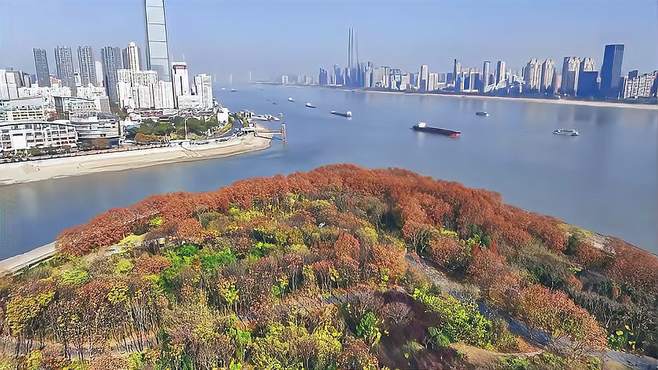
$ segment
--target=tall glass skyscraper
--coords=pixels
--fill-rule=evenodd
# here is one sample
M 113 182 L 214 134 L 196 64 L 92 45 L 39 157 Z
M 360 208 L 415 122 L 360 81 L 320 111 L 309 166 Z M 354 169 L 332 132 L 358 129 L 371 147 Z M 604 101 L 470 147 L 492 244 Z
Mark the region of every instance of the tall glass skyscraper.
M 623 63 L 624 45 L 622 44 L 605 45 L 604 59 L 602 64 L 600 76 L 601 78 L 601 84 L 600 89 L 603 96 L 611 98 L 617 98 L 619 94 L 622 63 Z
M 34 48 L 33 51 L 38 85 L 41 87 L 50 87 L 50 76 L 46 50 L 44 49 Z
M 146 55 L 147 65 L 147 69 L 156 71 L 160 80 L 171 82 L 168 48 L 164 0 L 145 0 L 145 14 L 147 43 Z

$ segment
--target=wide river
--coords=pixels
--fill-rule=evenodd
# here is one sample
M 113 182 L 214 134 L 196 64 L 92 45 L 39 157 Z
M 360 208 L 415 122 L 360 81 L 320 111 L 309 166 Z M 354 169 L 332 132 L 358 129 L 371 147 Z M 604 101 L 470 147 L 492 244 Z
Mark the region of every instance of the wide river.
M 128 206 L 151 194 L 178 191 L 207 191 L 229 184 L 239 179 L 308 170 L 324 164 L 348 162 L 370 167 L 402 167 L 441 179 L 458 181 L 472 187 L 486 188 L 501 193 L 506 202 L 531 210 L 559 217 L 566 221 L 603 233 L 620 237 L 653 252 L 658 252 L 657 140 L 658 132 L 658 111 L 449 97 L 354 92 L 316 88 L 301 88 L 270 86 L 248 86 L 233 92 L 216 88 L 216 97 L 231 110 L 249 109 L 261 113 L 284 113 L 288 131 L 288 144 L 275 141 L 269 150 L 229 158 L 215 159 L 0 187 L 0 259 L 49 243 L 65 228 L 88 221 L 93 216 L 110 208 Z M 409 127 L 421 120 L 437 126 L 461 130 L 463 134 L 459 139 L 414 132 Z M 580 137 L 555 136 L 551 131 L 561 127 L 579 129 Z M 353 111 L 353 119 L 330 115 L 330 110 Z M 489 111 L 490 117 L 477 117 L 475 111 Z M 314 102 L 318 109 L 304 108 L 304 102 Z M 297 102 L 287 102 L 292 96 Z

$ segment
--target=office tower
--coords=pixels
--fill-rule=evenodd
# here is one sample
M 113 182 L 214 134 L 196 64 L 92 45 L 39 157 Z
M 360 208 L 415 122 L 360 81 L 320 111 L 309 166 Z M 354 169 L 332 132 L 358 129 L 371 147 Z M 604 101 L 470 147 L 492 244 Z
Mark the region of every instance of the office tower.
M 612 44 L 605 46 L 604 57 L 601 69 L 601 96 L 609 98 L 617 98 L 619 94 L 621 71 L 623 60 L 624 48 L 624 44 Z
M 562 73 L 562 81 L 561 92 L 568 95 L 575 96 L 577 93 L 578 84 L 578 80 L 580 69 L 581 60 L 577 57 L 565 57 L 563 62 Z
M 496 85 L 500 84 L 500 82 L 505 80 L 506 70 L 506 65 L 505 61 L 500 61 L 500 59 L 497 63 L 496 70 L 495 81 Z
M 166 17 L 164 5 L 164 0 L 145 0 L 145 16 L 147 41 L 146 58 L 147 62 L 146 66 L 148 70 L 156 71 L 160 79 L 164 81 L 171 81 L 171 75 L 169 61 L 166 22 Z
M 34 56 L 35 68 L 37 76 L 37 82 L 40 87 L 50 87 L 50 76 L 46 50 L 42 49 L 34 48 L 33 51 Z
M 211 76 L 207 74 L 197 74 L 194 79 L 196 92 L 196 95 L 200 97 L 201 107 L 208 109 L 213 107 L 213 102 L 212 81 Z
M 527 92 L 537 92 L 540 90 L 541 82 L 541 65 L 536 58 L 532 58 L 526 65 L 524 69 L 524 80 Z
M 95 86 L 102 87 L 103 85 L 104 76 L 103 71 L 102 64 L 100 61 L 96 60 L 94 63 L 95 69 L 96 80 L 94 83 Z
M 579 73 L 577 85 L 577 95 L 581 97 L 592 97 L 598 94 L 598 72 L 596 71 L 594 62 L 592 58 L 587 57 L 582 59 L 579 70 Z
M 552 86 L 555 70 L 554 65 L 554 61 L 549 58 L 542 63 L 541 70 L 540 93 L 553 93 L 555 90 L 553 84 Z
M 103 78 L 105 88 L 109 98 L 112 103 L 118 103 L 117 78 L 117 70 L 123 69 L 121 57 L 121 48 L 108 46 L 101 49 L 101 58 L 103 73 L 104 73 Z
M 80 84 L 83 86 L 87 86 L 96 83 L 96 76 L 93 52 L 91 46 L 79 46 L 77 52 L 78 52 L 78 56 L 80 79 Z
M 490 66 L 491 62 L 489 61 L 484 61 L 483 65 L 483 69 L 481 81 L 480 92 L 484 93 L 488 91 L 488 87 L 491 83 L 490 78 Z
M 457 84 L 457 78 L 461 73 L 462 70 L 461 65 L 457 59 L 454 59 L 453 64 L 453 75 L 455 87 Z
M 139 71 L 141 68 L 140 59 L 139 54 L 140 56 L 140 51 L 138 47 L 135 42 L 130 42 L 127 48 L 123 49 L 122 54 L 123 68 L 128 69 L 135 71 Z
M 421 65 L 419 75 L 417 88 L 421 91 L 425 92 L 428 91 L 428 87 L 429 73 L 428 65 Z
M 175 100 L 176 107 L 178 107 L 178 97 L 190 95 L 189 80 L 188 71 L 186 63 L 182 62 L 175 62 L 171 64 L 173 73 L 172 76 L 173 88 Z
M 59 47 L 59 46 L 54 49 L 55 55 L 55 61 L 57 73 L 57 77 L 60 79 L 63 86 L 68 86 L 74 91 L 76 86 L 75 85 L 74 71 L 73 62 L 72 51 L 70 47 Z

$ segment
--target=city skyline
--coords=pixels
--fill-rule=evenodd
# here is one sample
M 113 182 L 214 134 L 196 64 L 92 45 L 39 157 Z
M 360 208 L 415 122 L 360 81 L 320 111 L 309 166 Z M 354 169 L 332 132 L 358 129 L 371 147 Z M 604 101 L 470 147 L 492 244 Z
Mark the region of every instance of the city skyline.
M 394 64 L 410 70 L 427 63 L 431 70 L 450 70 L 452 59 L 457 58 L 465 65 L 482 66 L 483 60 L 505 60 L 509 68 L 518 69 L 523 67 L 529 58 L 561 60 L 564 55 L 591 56 L 599 68 L 603 59 L 601 49 L 604 44 L 622 43 L 626 45 L 623 73 L 631 69 L 654 70 L 657 63 L 655 38 L 656 30 L 656 3 L 652 1 L 634 1 L 633 18 L 619 11 L 630 4 L 612 0 L 606 7 L 597 7 L 590 1 L 575 4 L 557 20 L 553 18 L 566 2 L 559 0 L 536 5 L 535 23 L 550 19 L 554 32 L 536 31 L 521 38 L 506 19 L 529 5 L 507 0 L 496 10 L 489 4 L 481 3 L 477 6 L 488 15 L 472 17 L 472 22 L 464 27 L 462 16 L 470 14 L 474 8 L 445 3 L 438 5 L 416 0 L 403 9 L 421 9 L 418 21 L 402 28 L 379 23 L 370 19 L 360 18 L 349 12 L 337 22 L 333 13 L 321 11 L 329 5 L 306 4 L 296 1 L 283 1 L 275 6 L 257 1 L 249 1 L 241 8 L 241 14 L 249 14 L 247 22 L 249 28 L 264 29 L 265 33 L 241 30 L 240 21 L 225 15 L 242 5 L 229 2 L 216 3 L 167 1 L 169 62 L 184 61 L 196 66 L 195 72 L 205 71 L 225 82 L 231 72 L 237 82 L 247 80 L 247 71 L 254 71 L 254 79 L 269 78 L 282 71 L 298 71 L 313 72 L 318 66 L 344 62 L 344 31 L 352 26 L 358 29 L 360 61 L 373 60 L 380 64 Z M 59 28 L 43 33 L 49 27 L 55 25 L 59 10 L 48 3 L 38 3 L 50 18 L 45 20 L 37 13 L 29 21 L 39 23 L 34 32 L 25 32 L 20 44 L 11 38 L 0 36 L 0 50 L 5 57 L 2 65 L 34 72 L 33 48 L 44 48 L 50 54 L 56 45 L 78 46 L 88 45 L 97 51 L 106 46 L 124 46 L 133 41 L 146 52 L 147 47 L 143 31 L 144 25 L 142 1 L 100 2 L 91 6 L 77 0 L 65 0 L 77 6 L 70 16 L 82 24 L 90 20 L 76 17 L 97 12 L 108 15 L 121 13 L 122 24 L 128 25 L 119 29 L 104 23 L 112 16 L 93 21 L 97 26 L 84 33 L 72 32 Z M 27 20 L 36 6 L 36 1 L 9 1 L 0 7 L 16 5 L 27 9 L 23 13 L 0 12 L 0 35 L 8 35 L 12 26 Z M 369 1 L 354 6 L 354 14 L 364 10 L 374 15 L 400 9 L 400 5 L 387 0 L 376 7 Z M 431 27 L 421 20 L 428 14 L 452 14 Z M 219 26 L 210 26 L 211 16 L 220 11 L 224 12 Z M 529 20 L 514 18 L 514 29 L 528 27 Z M 564 29 L 577 29 L 581 31 L 568 38 L 560 37 Z M 293 24 L 286 30 L 279 29 L 278 24 L 285 22 Z M 52 55 L 49 59 L 51 74 L 54 68 Z M 584 12 L 588 12 L 588 19 L 580 19 Z M 225 53 L 226 48 L 236 52 Z M 335 0 L 329 4 L 339 6 Z M 638 34 L 638 29 L 648 30 Z

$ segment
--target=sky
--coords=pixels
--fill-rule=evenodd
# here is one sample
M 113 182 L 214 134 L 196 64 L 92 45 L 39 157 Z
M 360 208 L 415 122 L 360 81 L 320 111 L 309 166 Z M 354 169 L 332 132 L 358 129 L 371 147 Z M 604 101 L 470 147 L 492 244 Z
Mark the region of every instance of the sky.
M 560 67 L 563 57 L 569 55 L 594 57 L 598 69 L 602 61 L 604 44 L 625 43 L 624 71 L 635 69 L 648 72 L 658 69 L 658 0 L 313 0 L 165 0 L 171 61 L 186 61 L 192 73 L 211 73 L 221 84 L 232 74 L 235 82 L 247 80 L 249 70 L 255 79 L 275 78 L 279 74 L 316 74 L 320 67 L 347 63 L 347 28 L 354 27 L 357 31 L 360 60 L 415 71 L 423 64 L 428 64 L 431 71 L 448 72 L 455 57 L 466 67 L 481 68 L 483 60 L 505 60 L 510 68 L 518 70 L 531 58 L 553 58 Z M 53 73 L 53 48 L 57 45 L 92 45 L 99 60 L 102 46 L 125 46 L 132 40 L 144 48 L 143 0 L 0 0 L 0 68 L 11 67 L 34 73 L 32 47 L 46 48 Z

